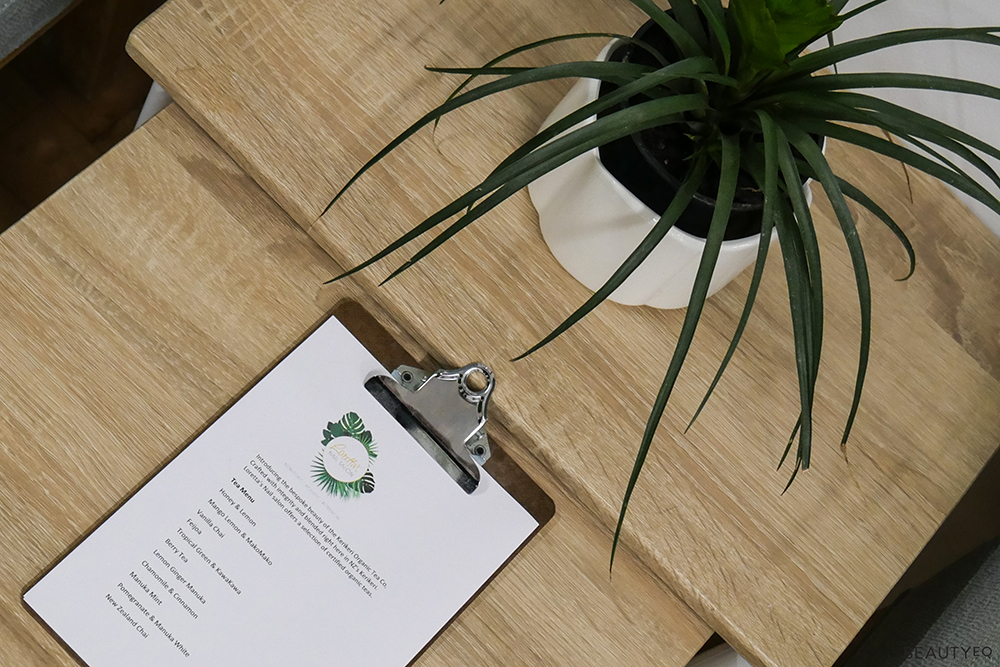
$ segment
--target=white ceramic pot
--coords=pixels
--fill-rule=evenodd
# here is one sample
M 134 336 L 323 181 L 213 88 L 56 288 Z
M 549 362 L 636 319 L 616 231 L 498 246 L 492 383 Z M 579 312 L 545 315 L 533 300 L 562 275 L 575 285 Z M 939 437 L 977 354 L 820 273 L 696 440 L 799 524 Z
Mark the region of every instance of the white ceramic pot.
M 599 289 L 650 231 L 660 217 L 627 189 L 602 165 L 598 148 L 594 148 L 541 177 L 528 186 L 529 195 L 539 215 L 541 232 L 553 255 L 572 276 L 591 290 Z M 609 298 L 613 301 L 627 305 L 645 305 L 661 308 L 687 307 L 706 240 L 688 233 L 674 226 L 645 260 Z M 758 235 L 723 242 L 708 294 L 712 295 L 733 279 L 755 260 L 760 239 Z M 598 98 L 601 81 L 580 78 L 542 125 L 541 129 Z M 611 42 L 596 59 L 604 60 L 616 43 Z M 807 200 L 811 204 L 812 194 L 807 182 L 804 188 Z M 595 121 L 593 116 L 579 125 Z M 771 243 L 778 238 L 774 232 Z

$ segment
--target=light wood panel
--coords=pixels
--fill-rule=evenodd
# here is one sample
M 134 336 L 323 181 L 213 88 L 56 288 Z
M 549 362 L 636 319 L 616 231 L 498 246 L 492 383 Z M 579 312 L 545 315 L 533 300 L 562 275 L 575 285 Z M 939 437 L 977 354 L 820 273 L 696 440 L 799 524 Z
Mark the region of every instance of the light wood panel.
M 75 661 L 22 605 L 20 596 L 30 583 L 341 299 L 353 296 L 378 314 L 377 305 L 351 285 L 322 288 L 321 281 L 338 267 L 181 111 L 173 106 L 130 137 L 0 237 L 0 395 L 0 640 L 2 665 L 74 665 Z M 607 532 L 513 437 L 500 434 L 502 445 L 556 501 L 557 515 L 417 662 L 425 666 L 518 665 L 684 665 L 711 633 L 629 553 L 612 583 L 606 569 Z M 383 320 L 418 359 L 426 354 L 382 315 Z
M 711 625 L 758 666 L 824 666 L 832 663 L 904 572 L 1000 443 L 999 245 L 941 185 L 917 177 L 914 203 L 906 202 L 903 177 L 896 166 L 833 143 L 830 161 L 890 209 L 914 239 L 920 264 L 917 275 L 904 285 L 892 280 L 906 271 L 901 252 L 890 236 L 862 215 L 862 237 L 868 244 L 876 309 L 871 367 L 853 438 L 845 453 L 837 445 L 850 404 L 857 361 L 858 311 L 850 263 L 826 202 L 816 203 L 827 293 L 827 329 L 815 419 L 817 438 L 811 470 L 781 496 L 788 472 L 774 469 L 797 413 L 794 355 L 780 262 L 771 262 L 742 348 L 701 421 L 687 434 L 683 429 L 708 385 L 735 326 L 749 277 L 744 276 L 711 300 L 632 504 L 624 538 Z M 360 261 L 482 177 L 513 145 L 528 138 L 567 85 L 539 86 L 449 117 L 433 137 L 426 131 L 378 168 L 322 220 L 315 220 L 336 188 L 394 134 L 441 99 L 456 81 L 421 72 L 423 64 L 478 64 L 500 51 L 545 35 L 589 29 L 630 31 L 637 23 L 623 2 L 437 3 L 402 0 L 377 7 L 355 0 L 333 8 L 319 1 L 172 0 L 132 35 L 130 51 L 333 257 L 346 266 Z M 494 405 L 507 425 L 608 528 L 613 524 L 643 426 L 684 314 L 604 304 L 570 333 L 524 362 L 506 361 L 535 342 L 589 295 L 555 263 L 543 245 L 528 198 L 521 194 L 411 271 L 377 292 L 380 302 L 434 354 L 451 362 L 475 356 L 493 365 L 502 381 Z M 360 275 L 359 283 L 371 289 L 408 255 Z M 575 44 L 554 51 L 590 58 L 599 47 Z

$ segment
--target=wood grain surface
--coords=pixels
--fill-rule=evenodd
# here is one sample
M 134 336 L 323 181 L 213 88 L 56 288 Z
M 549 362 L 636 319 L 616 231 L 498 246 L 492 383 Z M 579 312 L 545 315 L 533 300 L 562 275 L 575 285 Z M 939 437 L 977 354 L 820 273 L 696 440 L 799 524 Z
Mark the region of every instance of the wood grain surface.
M 774 470 L 797 414 L 797 389 L 787 296 L 779 261 L 770 262 L 742 348 L 698 424 L 684 432 L 736 327 L 749 276 L 743 276 L 710 300 L 633 500 L 624 540 L 711 626 L 759 667 L 818 667 L 831 665 L 929 540 L 1000 443 L 1000 248 L 997 241 L 940 184 L 916 176 L 912 204 L 898 166 L 834 143 L 828 151 L 833 166 L 889 209 L 913 239 L 919 263 L 916 275 L 905 284 L 894 281 L 907 269 L 901 249 L 877 221 L 859 213 L 861 234 L 869 253 L 875 311 L 871 359 L 866 390 L 850 444 L 844 452 L 838 445 L 854 387 L 859 341 L 857 294 L 850 262 L 829 207 L 821 195 L 814 208 L 824 256 L 827 328 L 816 406 L 813 466 L 782 496 L 789 470 Z M 427 130 L 373 171 L 324 218 L 316 220 L 336 188 L 398 131 L 440 101 L 458 80 L 423 72 L 423 65 L 477 65 L 503 50 L 540 37 L 588 29 L 632 31 L 639 21 L 623 2 L 447 2 L 401 0 L 375 8 L 358 0 L 343 1 L 335 10 L 319 0 L 171 0 L 131 36 L 130 52 L 338 263 L 353 266 L 475 183 L 512 147 L 529 137 L 569 83 L 537 86 L 450 116 L 433 135 Z M 590 296 L 547 253 L 527 196 L 523 192 L 413 269 L 376 292 L 379 302 L 435 356 L 452 363 L 475 357 L 493 366 L 501 381 L 493 406 L 507 426 L 607 528 L 613 525 L 648 411 L 668 363 L 684 313 L 604 304 L 573 330 L 527 360 L 509 363 Z M 543 62 L 554 55 L 592 58 L 601 44 L 570 44 L 520 61 Z M 358 277 L 369 290 L 410 255 L 405 251 Z
M 76 665 L 72 657 L 21 604 L 21 593 L 43 572 L 328 311 L 343 298 L 356 298 L 381 320 L 417 359 L 428 356 L 352 284 L 323 288 L 320 281 L 338 268 L 181 110 L 171 106 L 0 237 L 0 395 L 0 662 L 2 666 Z M 420 666 L 523 665 L 685 665 L 711 632 L 630 553 L 609 581 L 606 558 L 607 530 L 581 505 L 572 499 L 548 470 L 511 436 L 493 429 L 493 437 L 556 500 L 557 515 L 420 658 Z

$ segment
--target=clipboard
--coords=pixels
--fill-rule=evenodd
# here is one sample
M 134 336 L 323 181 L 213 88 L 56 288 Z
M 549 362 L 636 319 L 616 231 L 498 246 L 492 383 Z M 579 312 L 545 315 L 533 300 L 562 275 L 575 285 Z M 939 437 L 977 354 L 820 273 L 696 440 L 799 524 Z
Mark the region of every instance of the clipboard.
M 45 582 L 54 572 L 58 581 L 61 566 L 73 557 L 75 551 L 86 544 L 108 522 L 177 461 L 192 444 L 196 442 L 252 391 L 257 386 L 270 376 L 287 359 L 325 325 L 330 318 L 336 318 L 351 337 L 359 343 L 386 369 L 393 369 L 390 375 L 375 374 L 365 382 L 363 391 L 367 391 L 396 423 L 412 436 L 425 451 L 421 454 L 445 471 L 457 489 L 470 497 L 477 492 L 479 468 L 488 473 L 488 479 L 497 484 L 538 524 L 497 566 L 490 566 L 488 576 L 475 580 L 483 582 L 469 594 L 462 593 L 462 602 L 451 607 L 454 613 L 439 623 L 436 631 L 428 639 L 426 626 L 423 631 L 426 642 L 410 651 L 408 662 L 394 663 L 401 665 L 413 663 L 433 641 L 517 554 L 520 550 L 555 514 L 554 503 L 542 490 L 504 451 L 498 442 L 489 440 L 486 430 L 489 399 L 496 382 L 491 371 L 481 364 L 473 364 L 457 369 L 423 369 L 371 314 L 355 301 L 343 301 L 338 304 L 269 368 L 248 386 L 180 450 L 178 454 L 165 464 L 120 505 L 36 580 L 23 596 L 25 605 L 37 619 L 47 626 L 60 642 L 80 663 L 89 667 L 102 667 L 106 664 L 132 664 L 110 661 L 100 657 L 91 657 L 89 662 L 83 655 L 100 656 L 102 650 L 109 654 L 114 652 L 114 646 L 96 650 L 89 644 L 86 651 L 77 651 L 80 641 L 80 629 L 75 626 L 71 632 L 67 630 L 67 621 L 52 609 L 59 609 L 52 600 L 55 590 L 65 589 L 65 582 Z M 187 568 L 194 565 L 182 565 L 162 546 L 156 553 L 159 561 L 151 556 L 141 562 L 145 570 L 135 565 L 130 574 L 131 580 L 122 574 L 123 582 L 118 584 L 119 589 L 107 594 L 108 605 L 104 605 L 103 612 L 124 618 L 116 627 L 127 627 L 126 623 L 137 629 L 129 641 L 147 642 L 151 636 L 162 643 L 163 637 L 156 637 L 157 630 L 169 638 L 165 646 L 175 639 L 160 623 L 162 616 L 153 615 L 174 590 L 179 589 L 174 596 L 196 619 L 202 610 L 197 601 L 207 604 L 201 582 L 196 589 L 180 572 L 188 573 Z M 320 535 L 330 547 L 329 551 L 321 544 L 314 533 L 312 540 L 353 579 L 360 589 L 365 590 L 364 580 L 373 588 L 377 588 L 379 578 L 344 540 L 337 544 L 327 536 Z M 188 552 L 196 551 L 207 564 L 210 559 L 206 552 L 210 552 L 211 533 L 206 529 L 207 524 L 221 534 L 221 530 L 199 510 L 199 517 L 207 523 L 202 524 L 197 520 L 190 521 L 192 530 L 202 533 L 198 526 L 209 534 L 201 537 L 194 536 L 205 549 L 200 548 L 191 536 L 177 530 L 192 548 Z M 240 594 L 239 586 L 221 571 L 221 566 L 218 573 L 222 580 L 227 581 L 231 590 L 226 592 Z M 247 539 L 259 557 L 272 566 L 269 555 L 251 540 Z M 280 480 L 281 476 L 261 459 L 261 466 L 250 463 L 266 478 L 265 467 Z M 303 519 L 299 524 L 307 534 L 311 530 L 302 524 L 312 525 L 303 512 Z M 175 543 L 188 548 L 175 536 L 172 543 L 169 538 L 165 542 L 177 551 Z M 225 519 L 236 529 L 238 544 L 240 521 L 231 521 L 228 515 Z M 252 523 L 250 516 L 238 503 L 234 506 Z M 210 505 L 219 511 L 219 518 L 224 515 L 223 509 L 210 500 Z M 166 574 L 168 564 L 171 572 L 177 571 L 175 582 Z M 287 493 L 280 492 L 291 506 L 296 504 Z M 368 571 L 366 575 L 351 558 L 356 558 Z M 182 654 L 188 652 L 178 638 L 176 642 Z M 261 656 L 261 662 L 248 664 L 276 664 Z M 212 516 L 231 535 L 231 528 L 223 525 L 221 519 Z M 290 495 L 299 498 L 298 494 L 285 483 Z M 352 576 L 345 562 L 355 569 L 357 576 Z M 462 553 L 449 553 L 450 558 L 463 557 Z M 231 489 L 230 503 L 233 495 L 239 500 L 238 494 Z M 335 551 L 341 555 L 343 562 L 330 552 Z M 246 488 L 237 489 L 251 498 Z M 64 571 L 78 566 L 71 565 L 61 567 Z M 250 488 L 254 495 L 259 497 L 257 488 Z M 294 519 L 290 507 L 285 512 Z M 237 512 L 233 509 L 232 516 L 238 520 Z M 478 376 L 481 382 L 477 385 L 473 380 Z M 211 562 L 212 571 L 216 570 L 216 563 Z M 226 588 L 215 579 L 214 584 Z M 322 533 L 317 524 L 315 533 Z M 257 564 L 263 567 L 255 557 L 251 556 Z M 229 664 L 224 661 L 212 664 Z M 171 563 L 179 565 L 178 571 Z M 168 608 L 173 603 L 167 599 Z M 182 583 L 187 583 L 187 589 L 183 588 Z M 87 557 L 81 555 L 76 561 Z M 332 434 L 324 431 L 328 438 Z M 92 600 L 86 604 L 96 604 Z

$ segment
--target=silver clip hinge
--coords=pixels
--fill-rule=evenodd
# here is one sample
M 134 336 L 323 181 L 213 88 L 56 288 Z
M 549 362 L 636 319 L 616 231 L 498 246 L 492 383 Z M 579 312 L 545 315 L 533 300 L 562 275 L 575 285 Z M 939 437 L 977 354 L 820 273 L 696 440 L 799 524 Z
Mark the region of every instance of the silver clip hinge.
M 408 366 L 399 366 L 389 377 L 380 375 L 372 377 L 365 383 L 365 387 L 449 474 L 467 493 L 471 493 L 478 487 L 480 475 L 477 463 L 482 466 L 490 457 L 490 447 L 485 428 L 489 399 L 495 386 L 495 375 L 486 365 L 474 363 L 461 368 L 449 370 L 441 369 L 429 374 L 420 369 Z M 473 377 L 479 377 L 483 386 L 478 388 L 469 383 Z

